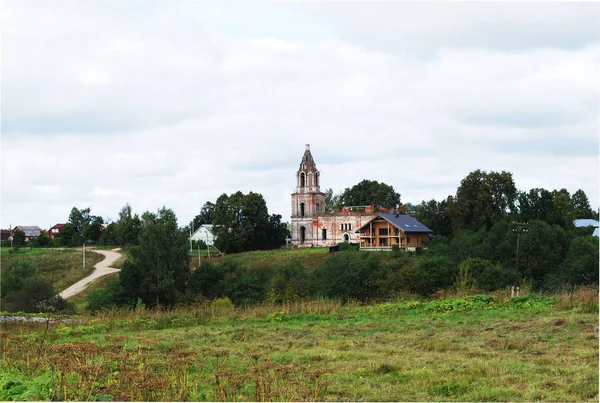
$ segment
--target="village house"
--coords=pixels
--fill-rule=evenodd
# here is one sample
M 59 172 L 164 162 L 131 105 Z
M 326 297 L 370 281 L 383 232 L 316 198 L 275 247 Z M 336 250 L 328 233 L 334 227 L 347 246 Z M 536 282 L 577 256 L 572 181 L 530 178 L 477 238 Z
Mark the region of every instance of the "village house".
M 50 228 L 48 231 L 49 236 L 53 239 L 54 239 L 59 236 L 63 229 L 63 227 L 67 224 L 61 224 L 59 223 Z
M 12 231 L 11 236 L 14 236 L 15 231 L 20 231 L 24 233 L 25 235 L 25 242 L 29 242 L 32 239 L 38 237 L 42 233 L 42 229 L 40 227 L 36 226 L 16 226 Z
M 291 240 L 293 248 L 318 246 L 329 247 L 342 243 L 359 244 L 363 249 L 372 250 L 391 250 L 394 243 L 404 250 L 413 250 L 426 246 L 432 231 L 413 218 L 404 214 L 397 215 L 389 214 L 385 208 L 375 212 L 374 206 L 344 206 L 341 211 L 329 214 L 325 214 L 325 195 L 320 189 L 320 175 L 310 150 L 310 145 L 306 144 L 306 148 L 296 175 L 296 190 L 291 196 L 292 205 L 291 228 Z M 389 235 L 380 235 L 379 228 L 384 233 L 384 227 L 388 228 Z M 406 225 L 412 225 L 409 229 Z
M 214 242 L 216 238 L 213 233 L 213 225 L 209 224 L 203 224 L 194 232 L 190 238 L 194 241 L 202 241 L 208 246 L 214 246 Z

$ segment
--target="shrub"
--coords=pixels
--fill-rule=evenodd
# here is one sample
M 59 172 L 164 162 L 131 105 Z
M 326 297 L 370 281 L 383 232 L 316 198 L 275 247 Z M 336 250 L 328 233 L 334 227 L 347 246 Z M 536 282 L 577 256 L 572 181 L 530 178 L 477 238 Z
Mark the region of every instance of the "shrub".
M 417 261 L 416 268 L 417 292 L 423 295 L 431 295 L 435 290 L 447 288 L 451 285 L 453 280 L 457 273 L 457 268 L 449 258 L 444 256 L 430 255 L 425 254 Z
M 228 315 L 233 312 L 234 306 L 233 302 L 229 298 L 225 297 L 226 298 L 219 298 L 215 300 L 211 303 L 211 312 L 213 317 L 218 316 L 224 316 Z

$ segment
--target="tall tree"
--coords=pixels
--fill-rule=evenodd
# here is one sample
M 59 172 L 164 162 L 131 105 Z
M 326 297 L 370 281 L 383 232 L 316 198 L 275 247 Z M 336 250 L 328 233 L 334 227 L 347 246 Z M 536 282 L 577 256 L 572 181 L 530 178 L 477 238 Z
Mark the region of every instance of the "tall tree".
M 228 253 L 271 248 L 277 246 L 282 237 L 276 236 L 277 242 L 271 242 L 271 236 L 277 233 L 282 234 L 277 226 L 281 225 L 275 217 L 269 217 L 267 207 L 262 195 L 251 192 L 246 195 L 239 191 L 229 196 L 223 193 L 216 201 L 213 219 L 215 226 L 216 244 L 217 248 Z
M 177 219 L 173 211 L 164 207 L 159 210 L 157 214 L 146 212 L 142 215 L 142 223 L 138 246 L 131 248 L 131 259 L 125 263 L 120 274 L 120 282 L 127 296 L 134 301 L 140 297 L 147 305 L 173 305 L 185 291 L 186 284 L 190 274 L 188 248 L 188 235 L 177 227 Z
M 475 170 L 462 180 L 451 208 L 453 219 L 453 231 L 464 229 L 476 230 L 484 226 L 488 229 L 496 222 L 506 218 L 515 208 L 516 189 L 511 173 L 505 171 L 488 173 L 480 170 Z
M 343 193 L 339 196 L 339 201 L 342 206 L 362 206 L 371 205 L 379 209 L 380 207 L 392 209 L 401 203 L 400 200 L 400 194 L 395 191 L 393 187 L 384 183 L 380 183 L 376 181 L 368 180 L 364 180 L 350 188 L 346 188 Z
M 325 190 L 325 212 L 328 213 L 332 213 L 341 209 L 340 198 L 341 194 L 334 194 L 332 188 L 329 188 Z
M 519 192 L 517 199 L 519 210 L 518 214 L 519 220 L 525 222 L 535 220 L 542 220 L 548 222 L 552 221 L 554 206 L 552 193 L 546 189 L 540 188 L 534 188 L 527 193 L 523 192 Z
M 142 224 L 141 220 L 137 214 L 132 214 L 132 209 L 129 203 L 128 203 L 119 211 L 119 218 L 115 230 L 118 244 L 123 245 L 133 245 L 138 244 L 138 240 L 140 233 Z
M 213 217 L 215 206 L 216 205 L 208 200 L 202 207 L 199 214 L 195 216 L 192 222 L 192 226 L 194 230 L 198 229 L 201 225 L 208 224 L 213 224 Z
M 572 196 L 571 200 L 573 205 L 574 213 L 575 218 L 592 218 L 594 215 L 590 206 L 589 201 L 585 192 L 581 189 L 578 189 Z

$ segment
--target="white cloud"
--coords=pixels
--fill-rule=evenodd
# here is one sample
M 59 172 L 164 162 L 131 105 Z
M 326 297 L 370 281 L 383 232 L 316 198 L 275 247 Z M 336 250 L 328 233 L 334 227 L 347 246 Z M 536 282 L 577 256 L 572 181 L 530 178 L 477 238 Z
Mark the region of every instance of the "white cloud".
M 407 203 L 453 195 L 462 178 L 474 169 L 511 171 L 518 187 L 524 190 L 534 187 L 584 189 L 594 207 L 598 205 L 598 69 L 600 45 L 590 40 L 595 6 L 569 7 L 559 4 L 537 8 L 514 3 L 507 7 L 460 3 L 437 7 L 402 3 L 366 8 L 356 3 L 283 4 L 192 3 L 68 2 L 3 2 L 2 69 L 2 224 L 48 226 L 67 219 L 71 207 L 92 207 L 93 213 L 114 218 L 127 201 L 137 213 L 166 205 L 176 211 L 182 224 L 187 223 L 206 201 L 240 190 L 263 193 L 270 211 L 289 219 L 291 194 L 305 142 L 310 144 L 322 177 L 322 187 L 340 191 L 367 178 L 392 184 Z M 563 38 L 549 31 L 559 14 L 570 29 Z M 523 28 L 534 23 L 536 39 L 525 38 Z M 266 17 L 275 15 L 290 23 L 290 29 Z

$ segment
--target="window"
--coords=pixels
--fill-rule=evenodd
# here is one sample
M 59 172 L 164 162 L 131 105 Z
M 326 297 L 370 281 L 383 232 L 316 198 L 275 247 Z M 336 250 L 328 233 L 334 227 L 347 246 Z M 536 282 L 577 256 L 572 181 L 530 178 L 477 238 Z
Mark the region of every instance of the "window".
M 302 226 L 300 229 L 300 241 L 301 243 L 305 242 L 306 235 L 306 231 L 305 227 Z
M 60 231 L 56 228 L 53 228 L 52 231 L 52 233 L 57 233 Z
M 327 231 L 324 227 L 322 230 L 322 239 L 325 240 L 327 239 Z
M 305 214 L 305 204 L 302 202 L 300 205 L 300 216 L 302 216 L 302 218 Z
M 387 236 L 388 234 L 388 228 L 379 228 L 379 236 Z
M 408 245 L 411 241 L 411 238 L 409 237 L 408 238 L 407 236 L 406 241 Z
M 342 230 L 343 232 L 344 228 L 344 224 L 341 224 L 340 226 L 340 230 Z
M 300 186 L 303 187 L 305 186 L 305 174 L 303 173 L 301 173 L 300 178 Z
M 350 224 L 348 224 L 348 230 L 351 230 L 352 229 L 352 225 Z
M 316 212 L 317 214 L 320 213 L 320 203 L 317 202 L 316 205 Z

